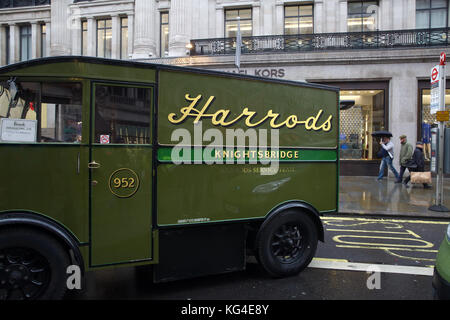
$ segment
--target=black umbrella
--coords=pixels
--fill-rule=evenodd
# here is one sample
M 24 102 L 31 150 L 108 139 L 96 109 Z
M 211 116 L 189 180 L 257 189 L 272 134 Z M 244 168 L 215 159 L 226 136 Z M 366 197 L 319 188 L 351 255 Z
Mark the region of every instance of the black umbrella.
M 390 137 L 394 136 L 390 132 L 385 130 L 380 130 L 382 131 L 376 131 L 371 134 L 374 137 Z

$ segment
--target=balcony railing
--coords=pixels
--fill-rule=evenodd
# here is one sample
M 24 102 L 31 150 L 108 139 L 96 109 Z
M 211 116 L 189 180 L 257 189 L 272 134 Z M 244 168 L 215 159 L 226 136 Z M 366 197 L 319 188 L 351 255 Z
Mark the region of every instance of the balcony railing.
M 332 33 L 262 36 L 242 37 L 243 45 L 241 51 L 244 54 L 272 53 L 289 52 L 289 53 L 300 52 L 332 50 L 395 48 L 445 46 L 449 44 L 448 40 L 449 36 L 450 28 L 441 28 L 437 29 L 422 29 L 406 30 L 384 31 L 337 33 Z M 196 39 L 191 41 L 191 56 L 204 55 L 215 55 L 234 54 L 236 49 L 236 38 L 214 38 L 212 39 Z
M 46 5 L 50 4 L 51 0 L 0 0 L 0 9 L 5 8 L 13 8 L 20 7 L 33 6 Z

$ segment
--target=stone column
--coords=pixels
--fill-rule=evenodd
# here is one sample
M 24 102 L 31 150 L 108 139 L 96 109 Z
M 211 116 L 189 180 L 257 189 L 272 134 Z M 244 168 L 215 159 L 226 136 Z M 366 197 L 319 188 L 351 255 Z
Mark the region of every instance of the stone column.
M 51 1 L 51 18 L 52 22 L 51 27 L 52 38 L 50 56 L 66 55 L 71 55 L 71 35 L 67 33 L 68 28 L 68 24 L 70 24 L 69 5 L 73 2 L 70 0 L 60 0 L 56 1 Z
M 112 38 L 111 45 L 112 49 L 111 58 L 114 59 L 120 59 L 120 32 L 121 34 L 120 17 L 116 14 L 111 16 L 112 20 Z
M 19 32 L 20 32 L 19 27 L 14 23 L 10 23 L 12 24 L 9 24 L 10 33 L 9 40 L 9 45 L 10 55 L 9 53 L 10 60 L 10 64 L 15 63 L 20 61 L 20 51 L 19 53 L 20 47 L 19 43 L 20 39 Z
M 169 56 L 185 56 L 187 50 L 186 45 L 190 42 L 191 32 L 191 16 L 192 6 L 191 1 L 187 0 L 172 0 L 169 15 Z
M 347 12 L 348 14 L 347 5 L 347 0 L 340 0 L 339 5 L 339 13 L 337 29 L 338 32 L 347 32 Z
M 224 10 L 223 6 L 216 6 L 216 37 L 219 38 L 223 38 L 224 36 Z
M 257 36 L 261 35 L 261 24 L 260 5 L 258 2 L 257 4 L 253 4 L 252 9 L 252 24 L 253 22 L 252 31 L 252 36 Z
M 46 43 L 44 44 L 42 44 L 46 46 L 46 56 L 48 56 L 50 55 L 51 47 L 51 23 L 48 19 L 46 22 L 45 20 L 46 30 Z
M 126 56 L 126 59 L 130 59 L 128 58 L 133 55 L 134 34 L 134 16 L 133 14 L 129 14 L 128 17 L 128 52 Z
M 379 29 L 382 30 L 390 30 L 392 29 L 391 24 L 392 26 L 391 15 L 391 9 L 392 5 L 391 0 L 385 0 L 380 2 L 379 7 L 379 16 L 378 14 L 379 22 Z
M 155 0 L 135 0 L 135 25 L 133 55 L 133 59 L 143 59 L 156 56 L 156 46 L 154 24 L 155 26 L 154 20 L 156 7 Z
M 73 18 L 72 23 L 72 28 L 71 32 L 72 40 L 72 54 L 75 55 L 81 55 L 81 40 L 82 26 L 81 17 L 77 16 Z
M 284 7 L 283 2 L 277 1 L 275 8 L 275 14 L 276 18 L 275 23 L 275 34 L 280 35 L 284 34 Z
M 90 56 L 96 56 L 96 41 L 97 37 L 96 24 L 96 20 L 95 20 L 93 16 L 87 17 L 87 55 Z
M 32 21 L 34 22 L 31 22 L 31 59 L 36 59 L 40 54 L 40 30 L 40 26 L 36 21 Z

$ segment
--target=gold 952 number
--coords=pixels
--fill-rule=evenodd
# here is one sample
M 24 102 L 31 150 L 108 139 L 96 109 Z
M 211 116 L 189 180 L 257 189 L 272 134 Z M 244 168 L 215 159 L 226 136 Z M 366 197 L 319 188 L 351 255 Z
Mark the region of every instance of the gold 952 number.
M 131 178 L 115 178 L 113 181 L 113 187 L 116 188 L 134 188 L 135 186 L 135 179 L 130 177 Z
M 109 188 L 112 193 L 116 196 L 120 198 L 127 198 L 132 196 L 138 190 L 139 186 L 139 179 L 137 174 L 132 170 L 128 168 L 121 168 L 114 171 L 111 175 L 109 181 Z

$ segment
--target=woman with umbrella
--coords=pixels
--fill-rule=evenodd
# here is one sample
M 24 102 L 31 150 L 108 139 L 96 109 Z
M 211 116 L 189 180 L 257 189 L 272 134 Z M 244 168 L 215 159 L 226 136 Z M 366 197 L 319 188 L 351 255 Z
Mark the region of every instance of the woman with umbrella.
M 394 144 L 390 141 L 390 137 L 392 137 L 391 133 L 387 131 L 377 131 L 373 133 L 372 132 L 372 136 L 377 137 L 381 137 L 380 145 L 381 147 L 379 154 L 380 157 L 382 158 L 378 177 L 377 176 L 377 181 L 383 180 L 384 173 L 386 166 L 392 171 L 397 181 L 399 178 L 399 174 L 392 164 L 394 156 Z

